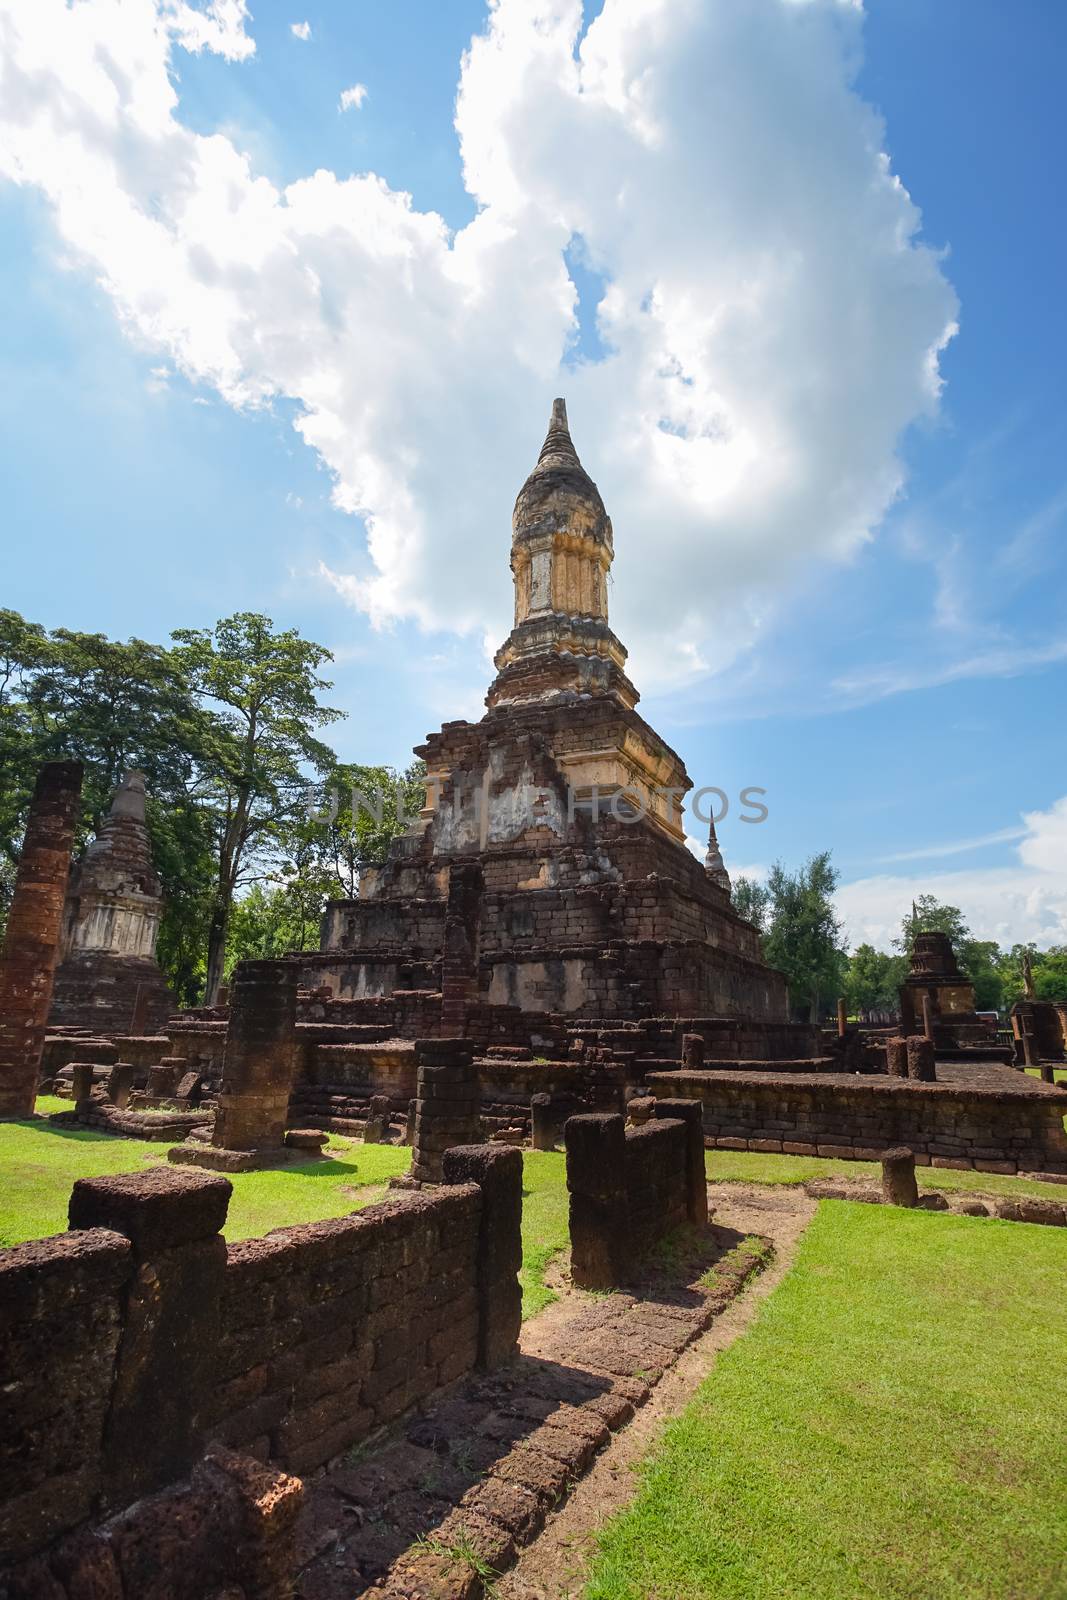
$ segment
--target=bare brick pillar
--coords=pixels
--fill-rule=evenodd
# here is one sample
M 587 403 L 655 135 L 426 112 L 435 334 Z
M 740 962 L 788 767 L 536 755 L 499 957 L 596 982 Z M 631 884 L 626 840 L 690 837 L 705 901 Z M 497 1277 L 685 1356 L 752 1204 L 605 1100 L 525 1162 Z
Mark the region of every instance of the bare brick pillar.
M 884 1152 L 882 1158 L 882 1192 L 884 1203 L 908 1207 L 916 1206 L 919 1198 L 915 1174 L 915 1159 L 912 1151 L 905 1147 L 898 1147 Z
M 902 1037 L 889 1037 L 885 1043 L 887 1058 L 887 1071 L 890 1076 L 901 1078 L 908 1077 L 908 1067 L 907 1040 Z
M 701 1101 L 689 1099 L 665 1099 L 655 1101 L 654 1116 L 658 1118 L 674 1119 L 684 1122 L 686 1129 L 686 1188 L 688 1221 L 699 1228 L 708 1224 L 707 1182 L 703 1127 L 703 1105 Z
M 391 1111 L 391 1101 L 387 1095 L 376 1095 L 371 1097 L 364 1129 L 364 1144 L 379 1144 L 388 1141 Z
M 71 1064 L 71 1098 L 77 1108 L 88 1108 L 93 1090 L 95 1069 L 94 1064 L 76 1062 Z
M 555 1149 L 558 1132 L 558 1118 L 554 1110 L 553 1098 L 548 1092 L 537 1092 L 531 1096 L 531 1148 L 538 1151 L 550 1151 Z
M 687 1033 L 682 1036 L 682 1065 L 684 1070 L 691 1071 L 697 1071 L 703 1069 L 705 1057 L 705 1042 L 702 1035 L 693 1033 Z
M 475 863 L 451 866 L 445 919 L 442 967 L 442 1032 L 449 1037 L 461 1037 L 465 1035 L 468 1007 L 477 998 L 477 958 L 481 901 L 484 883 L 481 867 Z
M 52 762 L 40 768 L 30 808 L 0 960 L 0 1118 L 24 1118 L 33 1115 L 43 1045 L 58 956 L 74 832 L 78 818 L 83 769 L 80 762 Z
M 499 1145 L 456 1146 L 444 1152 L 443 1177 L 447 1184 L 477 1183 L 482 1190 L 483 1201 L 479 1230 L 477 1268 L 477 1288 L 479 1303 L 479 1366 L 488 1371 L 515 1358 L 522 1316 L 522 1296 L 518 1276 L 522 1261 L 521 1240 L 523 1157 L 518 1148 Z
M 297 1057 L 295 1027 L 298 965 L 281 960 L 251 960 L 240 962 L 234 972 L 220 1090 L 212 1144 L 235 1152 L 282 1148 Z
M 910 1079 L 926 1082 L 935 1082 L 935 1051 L 933 1042 L 924 1035 L 908 1036 L 906 1047 L 907 1051 L 907 1074 Z
M 477 1074 L 474 1068 L 472 1046 L 460 1039 L 416 1040 L 417 1076 L 417 1095 L 411 1175 L 422 1182 L 439 1183 L 442 1179 L 444 1151 L 454 1146 L 480 1143 L 482 1139 L 479 1110 L 480 1098 Z
M 593 1289 L 611 1288 L 622 1281 L 631 1259 L 625 1174 L 626 1155 L 624 1118 L 619 1114 L 595 1113 L 569 1117 L 564 1128 L 569 1206 L 572 1279 L 577 1286 Z
M 133 1064 L 119 1062 L 111 1069 L 107 1082 L 107 1098 L 119 1109 L 127 1109 L 137 1070 Z
M 103 1488 L 104 1510 L 116 1510 L 186 1475 L 204 1450 L 204 1420 L 212 1398 L 226 1266 L 226 1245 L 221 1233 L 233 1188 L 227 1179 L 212 1174 L 161 1167 L 149 1171 L 76 1181 L 70 1198 L 70 1229 L 107 1228 L 128 1238 L 133 1250 L 134 1275 L 128 1290 L 103 1447 L 106 1475 Z

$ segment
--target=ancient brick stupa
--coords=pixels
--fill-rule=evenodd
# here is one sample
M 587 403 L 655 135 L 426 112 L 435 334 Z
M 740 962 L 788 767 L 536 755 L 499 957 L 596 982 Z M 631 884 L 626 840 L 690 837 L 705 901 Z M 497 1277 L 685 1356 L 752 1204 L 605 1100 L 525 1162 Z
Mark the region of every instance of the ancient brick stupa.
M 145 784 L 142 772 L 128 771 L 115 792 L 109 813 L 71 874 L 65 907 L 62 960 L 56 974 L 49 1025 L 86 1026 L 105 1034 L 158 1032 L 175 1006 L 154 955 L 163 905 L 160 879 L 154 869 L 145 817 Z
M 515 593 L 514 627 L 495 657 L 496 672 L 480 722 L 448 722 L 415 752 L 427 763 L 427 800 L 419 818 L 393 845 L 385 864 L 362 873 L 359 900 L 330 902 L 314 973 L 340 996 L 388 995 L 398 990 L 443 988 L 446 1033 L 471 1004 L 617 1020 L 701 1014 L 784 1022 L 787 1014 L 786 982 L 763 959 L 757 931 L 732 908 L 727 872 L 713 837 L 706 868 L 686 848 L 681 799 L 692 786 L 680 757 L 635 710 L 639 694 L 625 673 L 626 651 L 608 623 L 608 577 L 613 557 L 613 529 L 597 487 L 582 466 L 569 434 L 565 404 L 556 400 L 543 449 L 515 504 L 511 548 Z
M 933 1021 L 937 1023 L 975 1023 L 975 991 L 973 983 L 960 970 L 950 937 L 941 931 L 915 932 L 912 942 L 909 973 L 900 989 L 901 1015 L 905 1034 L 923 1030 L 923 998 L 928 1000 Z

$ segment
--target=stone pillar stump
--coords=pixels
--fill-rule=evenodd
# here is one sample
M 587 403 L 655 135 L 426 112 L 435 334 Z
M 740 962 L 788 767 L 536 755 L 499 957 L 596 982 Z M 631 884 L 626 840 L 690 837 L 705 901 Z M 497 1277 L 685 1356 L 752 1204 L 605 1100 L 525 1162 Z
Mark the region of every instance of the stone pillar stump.
M 916 1207 L 919 1198 L 915 1174 L 915 1159 L 912 1151 L 904 1146 L 884 1151 L 882 1158 L 882 1193 L 884 1203 L 907 1207 Z

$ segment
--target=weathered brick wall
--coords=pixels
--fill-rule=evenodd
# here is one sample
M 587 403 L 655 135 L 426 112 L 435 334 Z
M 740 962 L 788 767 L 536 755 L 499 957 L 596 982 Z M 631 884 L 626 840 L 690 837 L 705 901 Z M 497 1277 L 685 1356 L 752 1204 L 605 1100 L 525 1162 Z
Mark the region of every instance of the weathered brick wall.
M 400 1197 L 352 1216 L 278 1231 L 265 1238 L 228 1246 L 220 1235 L 232 1186 L 223 1177 L 171 1167 L 77 1182 L 71 1197 L 69 1234 L 0 1252 L 0 1595 L 9 1569 L 47 1552 L 62 1564 L 63 1541 L 194 1475 L 210 1441 L 244 1447 L 247 1453 L 302 1475 L 475 1367 L 494 1367 L 513 1356 L 519 1331 L 522 1161 L 515 1149 L 478 1146 L 450 1153 L 444 1188 Z M 155 1578 L 184 1556 L 180 1526 L 162 1552 L 152 1546 Z M 138 1600 L 148 1592 L 133 1585 L 75 1591 Z M 37 1588 L 14 1590 L 58 1599 L 68 1591 L 36 1574 Z M 202 1596 L 179 1579 L 152 1594 Z
M 322 949 L 351 951 L 395 949 L 401 952 L 410 951 L 438 952 L 443 944 L 445 907 L 444 900 L 418 898 L 399 900 L 335 901 L 328 904 L 323 918 Z
M 478 1343 L 477 1245 L 482 1203 L 479 1187 L 469 1184 L 435 1193 L 404 1196 L 344 1218 L 282 1230 L 229 1247 L 216 1371 L 220 1383 L 211 1408 L 211 1433 L 225 1442 L 273 1461 L 299 1475 L 313 1470 L 475 1365 Z
M 742 1071 L 657 1073 L 649 1075 L 649 1087 L 658 1094 L 678 1094 L 702 1100 L 704 1133 L 709 1143 L 724 1148 L 876 1160 L 887 1147 L 907 1145 L 920 1163 L 997 1172 L 1032 1170 L 1067 1172 L 1067 1140 L 1063 1126 L 1067 1093 L 1005 1070 L 1004 1088 L 944 1081 L 928 1083 L 878 1076 L 747 1073 Z
M 103 1443 L 123 1322 L 124 1292 L 134 1270 L 131 1243 L 116 1233 L 100 1230 L 32 1241 L 0 1252 L 0 1558 L 0 1565 L 28 1556 L 88 1518 L 96 1507 L 100 1489 Z
M 700 1119 L 696 1103 L 675 1100 L 656 1107 L 656 1119 L 636 1128 L 627 1128 L 621 1114 L 595 1113 L 570 1117 L 565 1126 L 572 1276 L 576 1284 L 589 1288 L 607 1288 L 626 1281 L 634 1269 L 662 1238 L 687 1220 L 697 1226 L 707 1222 L 707 1203 Z
M 687 1215 L 687 1196 L 684 1123 L 672 1120 L 653 1120 L 639 1127 L 626 1129 L 624 1174 L 626 1190 L 628 1229 L 632 1249 L 637 1257 L 648 1253 L 665 1235 L 685 1223 Z

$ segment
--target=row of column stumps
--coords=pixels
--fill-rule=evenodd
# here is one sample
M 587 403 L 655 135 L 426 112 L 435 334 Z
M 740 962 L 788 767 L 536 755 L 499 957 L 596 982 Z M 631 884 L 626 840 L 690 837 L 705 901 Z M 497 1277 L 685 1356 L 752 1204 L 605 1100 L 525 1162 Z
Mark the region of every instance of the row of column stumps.
M 907 1037 L 891 1037 L 886 1040 L 886 1054 L 887 1072 L 889 1076 L 923 1082 L 936 1082 L 934 1043 L 924 1035 L 911 1035 Z

